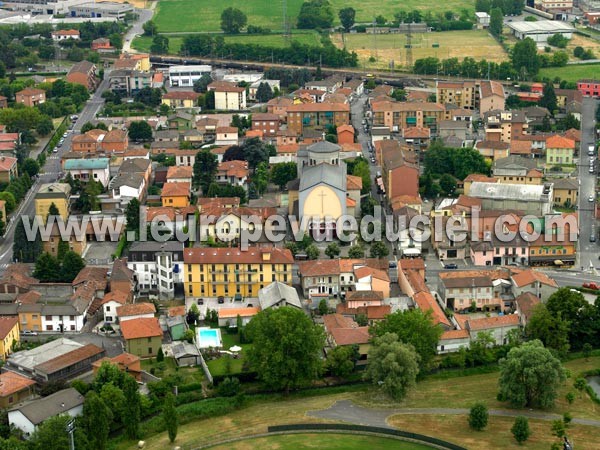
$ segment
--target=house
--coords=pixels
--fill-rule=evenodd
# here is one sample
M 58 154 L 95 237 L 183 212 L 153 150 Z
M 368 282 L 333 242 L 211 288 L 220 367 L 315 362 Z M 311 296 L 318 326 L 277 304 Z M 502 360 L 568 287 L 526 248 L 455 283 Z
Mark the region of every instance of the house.
M 494 285 L 492 279 L 484 272 L 474 270 L 469 271 L 451 272 L 441 272 L 439 276 L 438 293 L 446 307 L 453 311 L 465 311 L 471 308 L 472 304 L 477 310 L 494 310 L 502 308 L 502 302 L 500 298 L 495 298 L 494 293 Z
M 214 82 L 208 85 L 207 89 L 210 91 L 214 91 L 215 101 L 215 110 L 230 110 L 237 111 L 246 109 L 246 88 L 236 86 L 235 84 L 223 81 L 217 81 L 219 82 Z
M 526 133 L 529 127 L 527 122 L 527 118 L 523 112 L 515 110 L 508 111 L 500 110 L 492 110 L 484 114 L 485 134 L 485 139 L 489 141 L 501 141 L 510 144 L 512 139 L 517 139 Z
M 553 180 L 554 194 L 554 206 L 564 206 L 571 207 L 578 204 L 579 183 L 576 178 L 560 178 Z
M 69 39 L 80 40 L 80 31 L 73 29 L 66 30 L 57 30 L 51 32 L 51 37 L 53 41 L 57 42 Z
M 126 304 L 121 306 L 116 307 L 116 315 L 121 323 L 131 320 L 135 320 L 141 318 L 153 318 L 156 312 L 156 309 L 153 303 L 147 302 L 141 302 L 137 303 Z
M 158 319 L 154 317 L 141 317 L 128 320 L 120 323 L 121 331 L 123 337 L 125 341 L 125 348 L 127 352 L 142 358 L 147 357 L 153 357 L 157 355 L 162 344 L 163 332 L 160 326 Z
M 41 218 L 44 223 L 46 222 L 49 211 L 52 204 L 57 208 L 59 217 L 66 222 L 70 213 L 70 202 L 71 188 L 69 184 L 65 183 L 47 183 L 40 186 L 34 198 L 35 208 L 35 214 Z
M 94 362 L 92 366 L 95 375 L 103 364 L 111 364 L 116 366 L 121 371 L 126 373 L 135 378 L 137 382 L 142 382 L 142 373 L 141 362 L 139 357 L 126 352 L 111 358 L 106 357 Z
M 246 161 L 234 160 L 233 160 L 220 163 L 217 170 L 216 181 L 218 183 L 244 187 L 246 190 L 247 188 L 249 173 L 248 166 Z
M 167 173 L 167 182 L 185 183 L 189 183 L 191 184 L 193 176 L 193 168 L 190 166 L 169 166 Z
M 344 125 L 337 127 L 336 132 L 337 132 L 338 144 L 341 145 L 346 144 L 350 144 L 354 143 L 355 133 L 353 126 L 348 124 L 349 125 Z
M 9 156 L 0 156 L 0 183 L 9 183 L 18 178 L 18 170 L 17 159 Z
M 163 298 L 173 299 L 177 288 L 181 289 L 183 281 L 183 243 L 175 241 L 161 242 L 148 241 L 146 242 L 135 242 L 131 244 L 128 253 L 127 267 L 137 274 L 139 291 L 150 296 L 157 296 Z
M 356 363 L 358 365 L 365 365 L 367 362 L 368 352 L 370 347 L 369 343 L 370 339 L 369 331 L 367 326 L 360 326 L 353 320 L 340 314 L 335 314 L 323 315 L 323 321 L 326 334 L 326 339 L 328 346 L 332 349 L 338 346 L 358 345 L 359 359 Z
M 484 332 L 489 332 L 494 340 L 494 345 L 506 345 L 508 342 L 508 333 L 513 330 L 518 330 L 520 327 L 520 320 L 518 314 L 509 314 L 505 315 L 502 315 L 472 319 L 470 318 L 464 320 L 465 327 L 462 329 L 466 329 L 469 333 L 471 340 L 476 339 L 478 334 Z M 458 314 L 456 316 L 456 320 L 460 323 L 463 319 L 462 315 Z
M 323 90 L 329 93 L 334 93 L 337 89 L 341 88 L 344 81 L 346 81 L 342 77 L 336 76 L 331 76 L 321 80 L 314 80 L 306 83 L 305 86 L 306 89 L 314 89 Z
M 531 292 L 524 292 L 515 298 L 516 312 L 520 319 L 520 323 L 523 328 L 526 327 L 529 320 L 533 314 L 536 308 L 541 302 L 537 296 Z
M 487 112 L 495 110 L 504 110 L 505 106 L 505 92 L 502 83 L 495 81 L 481 81 L 479 85 L 479 103 L 478 107 L 480 114 L 484 114 Z
M 443 105 L 449 104 L 453 104 L 459 107 L 459 108 L 472 110 L 476 109 L 477 105 L 476 103 L 477 89 L 475 82 L 469 81 L 436 81 L 436 103 Z
M 237 127 L 225 126 L 227 127 L 216 127 L 216 136 L 215 145 L 225 146 L 238 145 L 238 135 L 239 131 Z
M 290 250 L 276 247 L 250 247 L 244 251 L 233 248 L 184 248 L 184 291 L 187 298 L 216 297 L 220 296 L 235 297 L 257 297 L 259 290 L 276 281 L 288 284 L 292 284 L 292 267 L 295 262 Z
M 545 300 L 551 295 L 558 290 L 558 285 L 555 280 L 551 278 L 543 272 L 532 269 L 526 269 L 512 275 L 511 279 L 513 286 L 514 295 L 517 297 L 526 292 L 530 292 L 540 299 Z
M 572 140 L 559 135 L 555 135 L 546 139 L 546 166 L 549 167 L 563 165 L 569 165 L 573 164 L 573 159 L 575 151 L 575 142 Z
M 258 307 L 243 307 L 241 308 L 223 308 L 219 309 L 218 314 L 218 322 L 220 327 L 237 327 L 238 316 L 241 320 L 242 326 L 246 326 L 252 319 L 256 315 L 261 311 Z
M 110 90 L 114 93 L 120 94 L 122 96 L 134 96 L 136 93 L 145 88 L 151 88 L 153 83 L 153 74 L 147 71 L 143 71 L 133 68 L 139 66 L 138 61 L 130 60 L 115 60 L 115 66 L 128 66 L 121 68 L 116 68 L 108 74 Z
M 12 409 L 8 413 L 8 423 L 12 426 L 21 430 L 29 438 L 43 422 L 48 419 L 59 415 L 66 414 L 72 417 L 76 417 L 82 414 L 83 410 L 84 397 L 74 388 L 67 388 L 45 397 Z
M 516 264 L 528 265 L 529 260 L 529 249 L 528 242 L 522 238 L 518 232 L 512 240 L 507 241 L 503 239 L 499 239 L 496 233 L 491 233 L 489 239 L 479 240 L 470 244 L 470 254 L 471 260 L 475 266 L 484 266 Z
M 35 381 L 14 372 L 8 371 L 0 374 L 0 408 L 6 409 L 10 408 L 14 405 L 30 398 L 34 393 L 34 389 Z
M 510 146 L 508 143 L 500 141 L 480 141 L 475 144 L 475 147 L 479 152 L 486 160 L 491 162 L 508 157 L 510 154 Z
M 431 136 L 437 136 L 438 125 L 445 117 L 446 109 L 443 104 L 433 103 L 411 102 L 399 102 L 385 100 L 381 101 L 376 101 L 371 103 L 371 108 L 373 115 L 373 128 L 378 127 L 387 127 L 390 132 L 399 132 L 405 128 L 416 127 L 425 128 L 423 127 L 431 128 Z
M 257 113 L 252 115 L 252 130 L 258 130 L 262 131 L 264 137 L 275 137 L 279 131 L 279 127 L 280 115 L 273 113 Z
M 414 294 L 412 298 L 416 306 L 423 311 L 426 312 L 430 311 L 433 322 L 438 325 L 446 331 L 450 330 L 452 326 L 446 315 L 432 294 L 427 289 Z
M 184 108 L 191 109 L 197 107 L 198 100 L 201 94 L 191 91 L 171 91 L 166 93 L 162 95 L 161 103 L 168 106 L 173 109 L 180 108 Z
M 507 157 L 495 160 L 493 164 L 493 177 L 501 183 L 510 184 L 541 185 L 543 173 L 537 169 L 537 162 L 531 158 L 527 158 L 517 155 L 511 155 Z M 511 145 L 515 142 L 514 140 Z
M 105 295 L 102 301 L 103 317 L 104 322 L 111 323 L 117 323 L 117 308 L 118 308 L 126 304 L 128 300 L 128 296 L 126 293 L 119 291 L 114 291 L 106 294 Z
M 6 360 L 7 356 L 13 352 L 13 345 L 18 344 L 20 339 L 19 322 L 18 318 L 13 316 L 14 317 L 0 317 L 0 357 L 4 360 Z
M 41 89 L 33 88 L 27 88 L 22 90 L 15 93 L 15 104 L 21 104 L 28 107 L 34 107 L 44 103 L 46 100 L 46 91 Z
M 577 88 L 580 93 L 584 96 L 593 97 L 597 98 L 600 97 L 600 80 L 590 79 L 583 79 L 577 81 Z
M 324 131 L 329 126 L 337 127 L 350 124 L 350 105 L 346 103 L 307 103 L 291 105 L 287 109 L 287 117 L 288 129 L 301 136 L 305 130 L 311 130 Z
M 146 182 L 142 174 L 136 173 L 119 173 L 110 183 L 109 187 L 113 199 L 120 200 L 121 204 L 124 205 L 128 204 L 130 200 L 135 198 L 140 201 L 144 201 L 147 187 Z
M 97 68 L 96 68 L 95 64 L 85 60 L 77 63 L 73 65 L 67 75 L 66 80 L 69 82 L 79 84 L 84 86 L 90 91 L 95 90 L 98 81 L 96 75 Z
M 190 199 L 191 187 L 190 183 L 176 182 L 168 182 L 163 185 L 161 193 L 162 206 L 179 207 L 187 207 L 190 203 Z
M 118 128 L 114 128 L 105 134 L 100 143 L 100 149 L 104 152 L 110 154 L 118 153 L 123 154 L 128 148 L 129 144 L 128 135 L 127 131 Z
M 115 50 L 115 49 L 111 44 L 109 39 L 105 38 L 97 38 L 99 39 L 94 39 L 91 44 L 91 50 L 96 51 L 101 53 L 104 52 L 111 52 Z
M 177 316 L 173 317 L 166 317 L 166 325 L 172 340 L 175 341 L 184 339 L 184 334 L 187 329 L 187 325 L 184 316 Z
M 174 129 L 180 131 L 190 130 L 195 128 L 195 114 L 191 114 L 183 110 L 176 110 L 176 112 L 168 117 L 168 125 L 169 129 Z M 174 147 L 178 149 L 178 145 Z
M 490 16 L 488 13 L 484 12 L 476 12 L 477 29 L 485 29 L 489 28 L 490 22 Z
M 99 129 L 93 129 L 85 133 L 77 135 L 72 137 L 71 146 L 71 151 L 79 153 L 93 154 L 97 153 L 100 148 L 100 143 L 102 139 L 103 139 L 107 132 L 103 130 Z
M 69 159 L 64 162 L 64 168 L 67 173 L 69 173 L 74 180 L 79 180 L 85 183 L 91 180 L 101 183 L 104 187 L 108 186 L 109 178 L 109 158 L 91 158 L 89 159 Z
M 302 309 L 302 305 L 297 292 L 296 289 L 282 282 L 277 281 L 270 284 L 264 288 L 259 290 L 258 297 L 261 310 L 265 310 L 269 308 L 276 308 L 284 306 L 290 306 Z
M 293 104 L 293 100 L 289 98 L 285 97 L 277 97 L 272 99 L 267 102 L 267 111 L 269 114 L 273 114 L 277 115 L 282 122 L 287 122 L 287 108 Z
M 119 259 L 115 259 L 110 276 L 110 291 L 118 290 L 127 294 L 131 300 L 134 296 L 134 294 L 137 290 L 137 281 L 135 276 L 135 272 L 128 268 L 126 259 L 121 258 Z
M 384 298 L 390 298 L 390 279 L 387 271 L 382 270 L 366 266 L 361 267 L 354 268 L 354 273 L 356 280 L 355 286 L 357 291 L 372 291 L 381 292 Z
M 64 239 L 61 235 L 59 221 L 53 223 L 50 229 L 48 240 L 42 240 L 43 251 L 49 253 L 53 256 L 57 257 L 58 255 L 59 247 L 61 242 L 66 242 L 69 250 L 74 252 L 81 256 L 85 252 L 87 245 L 87 239 L 85 231 L 82 226 L 82 219 L 76 216 L 69 216 L 65 222 L 65 229 L 73 229 L 72 233 L 69 234 L 68 239 Z
M 201 364 L 201 357 L 200 352 L 194 344 L 183 341 L 172 343 L 171 350 L 174 358 L 178 367 L 196 366 Z

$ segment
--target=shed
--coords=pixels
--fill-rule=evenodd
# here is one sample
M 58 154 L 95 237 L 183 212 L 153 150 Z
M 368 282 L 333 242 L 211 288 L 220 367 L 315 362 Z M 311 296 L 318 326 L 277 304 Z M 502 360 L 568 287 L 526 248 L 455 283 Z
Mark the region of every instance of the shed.
M 182 367 L 200 365 L 200 353 L 194 344 L 189 343 L 185 341 L 181 341 L 173 344 L 171 348 L 172 350 L 173 356 L 178 366 Z

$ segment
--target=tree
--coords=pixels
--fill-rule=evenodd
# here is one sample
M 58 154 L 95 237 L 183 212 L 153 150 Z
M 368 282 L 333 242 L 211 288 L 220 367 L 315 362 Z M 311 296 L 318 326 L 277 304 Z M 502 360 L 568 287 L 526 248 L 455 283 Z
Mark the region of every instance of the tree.
M 318 259 L 320 255 L 320 251 L 318 247 L 314 244 L 310 244 L 305 248 L 305 252 L 309 260 L 314 260 Z
M 419 357 L 412 345 L 401 342 L 395 333 L 385 333 L 384 335 L 375 338 L 369 351 L 369 364 L 366 369 L 365 378 L 381 388 L 386 395 L 397 401 L 403 399 L 407 393 L 409 389 L 416 385 L 416 378 L 419 372 Z
M 297 27 L 301 29 L 324 29 L 331 28 L 333 23 L 334 15 L 330 4 L 328 0 L 309 0 L 302 3 L 297 21 Z
M 123 422 L 125 426 L 126 435 L 131 439 L 137 439 L 139 435 L 139 428 L 141 412 L 141 401 L 136 380 L 132 376 L 128 375 L 124 377 L 123 384 L 123 393 L 125 397 L 125 403 L 123 413 Z
M 272 99 L 274 95 L 273 96 L 273 91 L 271 87 L 268 83 L 264 82 L 261 82 L 256 92 L 256 97 L 257 101 L 264 103 L 265 103 Z
M 489 415 L 488 410 L 485 404 L 481 403 L 477 403 L 471 407 L 468 417 L 468 422 L 471 429 L 478 431 L 482 431 L 486 427 L 488 423 Z
M 83 420 L 86 432 L 91 448 L 99 450 L 106 450 L 110 428 L 110 424 L 113 418 L 111 410 L 102 399 L 95 391 L 91 390 L 86 394 L 83 406 Z
M 177 411 L 175 405 L 175 398 L 173 394 L 169 392 L 164 399 L 162 416 L 165 423 L 166 428 L 170 442 L 173 443 L 176 439 L 178 428 L 178 420 Z
M 371 245 L 370 252 L 370 256 L 373 258 L 383 258 L 389 255 L 389 250 L 387 246 L 381 241 L 377 241 L 372 244 Z
M 271 170 L 270 178 L 272 182 L 278 186 L 280 190 L 284 190 L 289 182 L 297 178 L 297 164 L 294 162 L 286 162 L 272 165 Z
M 55 282 L 59 280 L 60 276 L 60 265 L 58 259 L 48 253 L 44 252 L 39 256 L 35 262 L 35 268 L 33 274 L 34 277 L 38 279 L 42 282 Z
M 472 340 L 467 357 L 473 366 L 478 365 L 485 365 L 491 363 L 494 359 L 494 354 L 492 351 L 495 341 L 490 331 L 482 331 L 477 333 L 476 338 Z
M 254 174 L 252 178 L 252 182 L 256 190 L 259 195 L 263 195 L 265 193 L 268 186 L 270 172 L 269 171 L 268 165 L 265 161 L 258 164 L 258 165 Z
M 199 319 L 200 318 L 200 314 L 197 306 L 196 303 L 192 303 L 192 304 L 186 315 L 186 322 L 191 325 L 195 325 Z
M 359 355 L 357 346 L 337 346 L 330 351 L 327 355 L 327 358 L 325 364 L 326 369 L 334 376 L 344 378 L 348 376 L 354 371 L 355 363 L 358 359 Z
M 386 25 L 387 21 L 387 19 L 382 15 L 378 15 L 375 17 L 375 21 L 378 26 L 382 26 Z
M 348 254 L 349 258 L 357 259 L 359 258 L 363 258 L 365 254 L 364 249 L 361 245 L 354 245 L 349 249 Z
M 446 147 L 436 140 L 430 147 L 425 154 L 424 161 L 424 178 L 429 174 L 433 176 L 449 174 L 457 179 L 462 180 L 470 174 L 474 173 L 489 174 L 489 168 L 481 154 L 476 149 L 470 148 L 458 148 Z
M 143 35 L 146 36 L 155 36 L 158 32 L 158 28 L 154 21 L 150 20 L 146 22 L 142 25 L 142 27 L 144 32 Z
M 530 38 L 526 38 L 517 42 L 513 48 L 511 56 L 512 65 L 517 72 L 525 79 L 535 76 L 539 72 L 540 64 L 540 59 L 537 53 L 537 44 Z
M 561 314 L 554 314 L 548 310 L 547 305 L 540 304 L 535 307 L 526 327 L 526 334 L 529 338 L 540 340 L 546 347 L 555 350 L 560 355 L 565 355 L 569 349 L 569 322 L 563 319 Z
M 387 333 L 393 333 L 398 337 L 400 341 L 412 345 L 419 356 L 420 363 L 423 370 L 428 370 L 433 359 L 435 357 L 437 344 L 443 331 L 441 327 L 433 322 L 431 311 L 423 311 L 419 309 L 413 309 L 405 311 L 398 311 L 385 317 L 385 319 L 373 325 L 369 331 L 372 336 L 382 336 Z
M 193 177 L 194 185 L 201 188 L 204 195 L 206 194 L 210 185 L 214 182 L 218 167 L 218 161 L 217 156 L 212 153 L 207 149 L 197 152 L 193 168 Z
M 94 124 L 90 122 L 86 122 L 82 127 L 81 129 L 81 133 L 84 134 L 93 129 L 98 129 L 106 131 L 108 131 L 108 128 L 106 124 L 102 122 L 98 122 L 97 124 Z
M 221 17 L 221 28 L 225 34 L 237 34 L 246 26 L 247 22 L 247 16 L 240 10 L 236 8 L 229 7 L 222 12 Z
M 573 51 L 574 56 L 578 58 L 581 58 L 584 53 L 584 51 L 583 47 L 579 46 L 576 46 Z
M 136 234 L 136 239 L 139 234 L 140 224 L 140 203 L 138 199 L 134 198 L 128 203 L 125 213 L 126 221 L 126 231 L 134 231 Z
M 4 201 L 5 201 L 5 206 L 7 214 L 9 214 L 13 212 L 16 207 L 16 201 L 14 195 L 11 193 L 6 191 L 4 192 L 0 192 L 0 199 Z
M 371 180 L 371 176 L 369 164 L 363 157 L 357 159 L 354 163 L 353 167 L 351 168 L 352 172 L 351 173 L 352 175 L 361 177 L 362 185 L 361 194 L 366 194 L 370 192 L 372 183 Z
M 452 175 L 448 174 L 443 174 L 439 180 L 439 184 L 443 194 L 446 195 L 453 195 L 456 189 L 456 181 Z
M 503 11 L 499 8 L 493 8 L 490 12 L 490 24 L 489 28 L 491 33 L 495 36 L 498 37 L 502 35 L 503 21 Z
M 269 149 L 267 145 L 258 138 L 252 138 L 246 140 L 242 147 L 244 155 L 244 159 L 248 162 L 249 169 L 254 170 L 262 162 L 268 163 L 269 159 Z
M 34 159 L 30 158 L 26 158 L 22 166 L 22 170 L 30 176 L 28 177 L 33 177 L 39 173 L 39 169 L 40 169 L 38 162 Z
M 236 396 L 239 392 L 241 388 L 239 379 L 235 377 L 226 377 L 218 386 L 219 395 L 226 397 L 232 397 Z
M 36 132 L 41 136 L 46 136 L 51 133 L 54 129 L 54 127 L 51 118 L 47 116 L 43 116 L 38 122 L 36 125 Z
M 35 450 L 60 449 L 65 449 L 70 448 L 70 441 L 69 436 L 66 430 L 67 425 L 72 419 L 69 415 L 63 414 L 57 416 L 51 417 L 43 422 L 36 430 L 33 434 L 30 440 L 30 449 Z
M 557 99 L 554 88 L 551 82 L 547 82 L 544 86 L 543 91 L 543 95 L 539 102 L 539 106 L 547 108 L 552 115 L 554 112 L 558 107 L 557 103 Z
M 161 362 L 164 361 L 164 353 L 161 346 L 158 351 L 156 359 L 157 362 Z
M 271 388 L 284 390 L 287 392 L 315 379 L 320 373 L 321 366 L 320 354 L 325 341 L 323 332 L 321 327 L 315 324 L 311 320 L 303 311 L 289 307 L 263 310 L 252 319 L 246 327 L 247 334 L 254 344 L 248 351 L 248 359 L 262 381 Z
M 324 315 L 328 313 L 329 308 L 328 307 L 327 300 L 325 299 L 321 299 L 318 305 L 318 310 L 320 315 Z
M 151 53 L 162 54 L 167 54 L 169 51 L 169 40 L 167 36 L 157 34 L 153 37 L 152 42 L 150 49 Z
M 566 380 L 566 372 L 558 359 L 552 355 L 550 351 L 544 347 L 541 341 L 533 340 L 510 350 L 506 357 L 500 360 L 501 373 L 499 380 L 499 393 L 501 397 L 509 401 L 513 406 L 521 407 L 549 408 L 553 406 L 556 398 L 559 384 Z
M 73 251 L 66 252 L 62 261 L 61 272 L 61 281 L 71 283 L 77 276 L 81 270 L 85 267 L 85 263 L 81 256 Z
M 145 121 L 133 121 L 129 127 L 128 134 L 130 139 L 134 141 L 148 141 L 152 140 L 152 129 L 150 125 Z
M 350 7 L 339 9 L 338 16 L 343 27 L 346 32 L 349 32 L 355 22 L 355 18 L 356 12 L 354 8 Z
M 526 441 L 530 437 L 531 433 L 528 420 L 525 416 L 521 416 L 516 417 L 513 425 L 511 428 L 511 432 L 519 445 Z
M 25 230 L 23 220 L 32 218 L 24 216 L 16 219 L 15 231 L 13 241 L 13 260 L 19 262 L 30 263 L 37 262 L 38 259 L 42 257 L 43 249 L 40 233 L 36 233 L 34 240 L 29 240 Z M 53 275 L 50 272 L 50 277 Z
M 206 73 L 205 73 L 195 82 L 193 88 L 194 92 L 196 92 L 203 93 L 207 91 L 207 86 L 213 82 L 213 80 L 210 74 Z
M 325 250 L 325 255 L 332 259 L 339 256 L 340 254 L 340 249 L 339 245 L 335 242 L 331 242 L 333 243 L 328 244 Z

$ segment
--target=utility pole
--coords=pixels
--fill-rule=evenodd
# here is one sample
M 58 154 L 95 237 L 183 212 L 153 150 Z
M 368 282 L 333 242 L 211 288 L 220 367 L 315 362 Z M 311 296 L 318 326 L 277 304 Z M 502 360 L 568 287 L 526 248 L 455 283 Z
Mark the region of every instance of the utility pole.
M 407 23 L 406 42 L 405 49 L 406 47 L 406 68 L 410 70 L 413 64 L 412 45 L 411 23 Z
M 66 429 L 67 432 L 70 436 L 70 450 L 75 450 L 74 439 L 75 420 L 71 419 L 67 424 Z

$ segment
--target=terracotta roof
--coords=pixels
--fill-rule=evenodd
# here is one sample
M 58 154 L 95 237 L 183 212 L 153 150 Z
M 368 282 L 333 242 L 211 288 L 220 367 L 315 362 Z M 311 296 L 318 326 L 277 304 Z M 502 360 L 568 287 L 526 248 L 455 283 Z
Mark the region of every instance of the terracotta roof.
M 105 352 L 105 350 L 93 344 L 87 344 L 69 352 L 35 366 L 34 370 L 37 372 L 41 372 L 47 374 L 51 374 L 84 361 L 90 358 Z
M 121 129 L 112 129 L 104 135 L 104 138 L 102 139 L 102 143 L 120 143 L 128 141 L 128 135 L 126 131 Z
M 354 133 L 354 128 L 352 125 L 344 124 L 345 125 L 338 126 L 336 130 L 338 135 L 341 132 L 348 131 L 352 133 Z
M 568 139 L 570 139 L 576 142 L 581 142 L 581 131 L 573 128 L 569 129 L 564 132 L 564 137 Z
M 156 311 L 155 307 L 153 303 L 145 302 L 139 302 L 141 303 L 128 304 L 118 307 L 116 311 L 118 317 L 124 317 L 129 316 L 150 314 L 154 314 Z
M 252 114 L 252 122 L 259 121 L 273 121 L 278 122 L 280 118 L 279 115 L 275 114 L 265 113 L 254 113 L 256 114 Z
M 147 207 L 146 212 L 146 218 L 149 223 L 156 217 L 161 216 L 166 220 L 175 221 L 176 217 L 179 216 L 186 217 L 195 214 L 196 208 L 192 205 L 183 208 L 164 206 L 166 207 Z
M 18 323 L 18 317 L 0 317 L 0 339 L 5 339 L 8 334 Z
M 425 263 L 423 259 L 421 258 L 409 258 L 407 259 L 401 259 L 398 261 L 399 265 L 402 270 L 410 270 L 408 269 L 417 270 L 424 270 L 425 268 Z
M 226 126 L 216 127 L 216 133 L 235 133 L 236 135 L 239 133 L 239 129 L 236 127 Z
M 22 289 L 30 289 L 30 285 L 39 283 L 40 281 L 30 276 L 30 268 L 28 265 L 21 263 L 13 263 L 8 266 L 2 278 L 2 282 L 14 285 Z
M 351 291 L 346 294 L 346 301 L 383 301 L 383 293 L 380 291 L 365 290 L 367 291 Z
M 242 308 L 223 308 L 218 311 L 219 318 L 235 318 L 239 315 L 241 317 L 250 317 L 255 315 L 259 313 L 260 309 L 257 307 L 246 307 Z
M 233 176 L 237 178 L 242 178 L 248 175 L 248 166 L 246 161 L 233 160 L 231 161 L 225 161 L 219 164 L 218 168 L 218 172 L 224 173 L 228 176 Z
M 111 301 L 114 301 L 121 304 L 121 305 L 125 305 L 129 296 L 128 294 L 122 291 L 114 291 L 107 293 L 102 300 L 101 304 L 103 304 L 107 303 Z
M 293 264 L 294 260 L 290 250 L 276 247 L 264 248 L 260 247 L 250 247 L 244 251 L 233 248 L 190 248 L 184 249 L 184 262 L 187 264 L 231 264 L 235 263 L 244 264 L 258 264 L 262 263 L 269 264 Z
M 104 290 L 107 285 L 108 269 L 106 268 L 90 266 L 86 266 L 81 270 L 71 284 L 74 286 L 90 281 L 94 282 L 97 290 Z
M 168 308 L 168 312 L 167 313 L 168 317 L 172 317 L 183 316 L 186 314 L 185 305 L 180 305 L 182 306 L 176 306 Z
M 480 85 L 481 93 L 482 98 L 488 97 L 492 95 L 500 96 L 500 97 L 504 98 L 504 90 L 502 84 L 498 82 L 494 81 L 481 81 Z
M 298 263 L 299 269 L 301 276 L 307 277 L 305 276 L 311 277 L 325 275 L 338 275 L 340 272 L 340 264 L 338 260 L 331 260 L 320 260 L 306 261 Z
M 550 137 L 546 139 L 546 149 L 553 148 L 562 148 L 575 149 L 575 142 L 571 139 L 566 138 L 559 135 L 555 135 Z
M 408 128 L 404 128 L 403 131 L 403 137 L 406 138 L 429 138 L 430 136 L 430 129 L 428 128 L 416 127 L 412 127 Z
M 306 104 L 301 104 L 289 106 L 287 110 L 288 113 L 295 112 L 350 112 L 350 105 L 346 103 L 304 103 Z
M 475 148 L 480 149 L 505 150 L 507 149 L 511 146 L 509 144 L 501 141 L 491 141 L 487 140 L 485 141 L 480 141 L 476 143 Z
M 186 182 L 166 182 L 163 186 L 161 193 L 161 197 L 168 197 L 175 196 L 180 197 L 182 196 L 189 197 L 191 188 L 190 183 Z
M 370 338 L 368 330 L 368 327 L 359 327 L 355 321 L 340 314 L 331 314 L 323 316 L 324 327 L 333 338 L 337 345 L 344 345 L 363 344 L 368 343 Z
M 415 294 L 413 298 L 415 302 L 422 311 L 431 311 L 433 320 L 435 324 L 442 324 L 449 327 L 452 327 L 452 325 L 431 293 L 423 291 Z
M 262 130 L 255 129 L 257 130 L 247 130 L 245 134 L 246 139 L 247 138 L 251 138 L 255 137 L 262 138 L 264 134 Z
M 470 335 L 468 331 L 464 329 L 460 329 L 462 330 L 452 330 L 444 331 L 441 336 L 439 340 L 463 339 L 469 339 Z
M 403 111 L 418 111 L 437 112 L 441 112 L 445 111 L 445 106 L 435 103 L 407 102 L 397 102 L 383 101 L 381 102 L 372 102 L 372 108 L 373 112 L 377 112 L 396 111 L 400 112 Z
M 475 174 L 469 174 L 464 180 L 464 182 L 485 182 L 494 183 L 498 181 L 497 179 L 493 177 L 489 177 L 483 174 L 473 173 Z
M 360 176 L 348 175 L 347 176 L 347 190 L 361 190 L 362 188 L 362 179 Z
M 19 392 L 31 386 L 35 385 L 35 381 L 11 371 L 8 371 L 0 374 L 0 397 L 7 397 L 11 395 Z
M 161 98 L 171 100 L 169 99 L 178 100 L 197 100 L 201 94 L 191 91 L 171 91 L 164 94 Z
M 542 284 L 544 284 L 553 287 L 558 287 L 557 282 L 544 273 L 533 269 L 528 269 L 512 276 L 513 281 L 517 287 L 521 287 L 525 286 L 530 285 L 537 281 Z
M 213 208 L 217 207 L 223 209 L 231 205 L 234 206 L 240 206 L 240 198 L 236 197 L 220 197 L 222 198 L 217 197 L 213 198 L 207 197 L 205 198 L 198 198 L 197 205 L 203 209 L 206 208 Z
M 119 355 L 112 358 L 105 357 L 92 363 L 92 367 L 99 368 L 104 362 L 108 362 L 112 364 L 116 364 L 120 370 L 124 370 L 130 372 L 141 372 L 141 362 L 139 357 L 135 355 L 128 353 L 124 352 Z
M 121 332 L 125 340 L 144 338 L 150 337 L 163 336 L 163 332 L 160 326 L 158 319 L 153 317 L 154 318 L 138 318 L 124 321 L 120 323 Z
M 17 158 L 10 157 L 6 156 L 1 156 L 0 159 L 0 171 L 8 171 L 12 168 L 17 164 Z
M 208 90 L 214 90 L 218 92 L 236 92 L 240 93 L 245 91 L 245 88 L 236 86 L 235 84 L 223 81 L 216 81 L 208 85 Z
M 286 145 L 278 145 L 276 148 L 277 153 L 296 153 L 299 149 L 299 144 L 288 144 Z
M 487 317 L 475 319 L 467 319 L 467 325 L 468 329 L 472 331 L 476 331 L 509 326 L 518 326 L 520 322 L 519 321 L 519 316 L 516 314 L 509 314 L 501 316 Z
M 359 279 L 370 275 L 374 278 L 389 282 L 390 280 L 388 275 L 385 271 L 366 266 L 358 268 L 354 269 L 355 276 Z
M 65 36 L 79 36 L 80 34 L 81 33 L 77 30 L 73 29 L 68 29 L 70 30 L 60 30 L 54 31 L 50 34 L 60 36 L 62 35 Z
M 517 306 L 520 313 L 522 315 L 527 319 L 531 316 L 535 307 L 541 303 L 540 299 L 537 296 L 530 292 L 525 292 L 515 298 L 515 301 L 518 306 Z
M 167 180 L 172 179 L 178 179 L 193 178 L 193 168 L 190 166 L 169 166 L 167 173 Z
M 26 88 L 14 94 L 16 95 L 31 96 L 35 96 L 47 93 L 44 90 L 36 88 Z
M 16 303 L 27 304 L 35 304 L 41 298 L 41 294 L 39 292 L 35 291 L 30 291 L 28 292 L 19 294 L 16 298 L 15 301 Z

